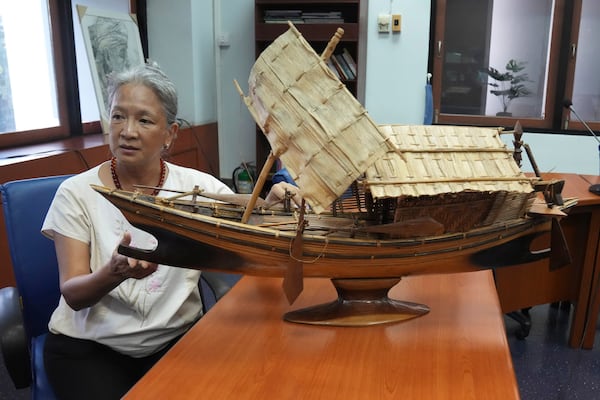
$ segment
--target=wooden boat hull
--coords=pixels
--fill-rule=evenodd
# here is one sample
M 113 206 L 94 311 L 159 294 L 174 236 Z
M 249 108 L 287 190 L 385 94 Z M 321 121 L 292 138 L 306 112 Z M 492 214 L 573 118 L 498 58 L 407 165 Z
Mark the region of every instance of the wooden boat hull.
M 291 255 L 291 249 L 296 236 L 295 232 L 260 227 L 188 212 L 152 203 L 141 198 L 134 200 L 109 189 L 100 192 L 118 207 L 132 224 L 155 235 L 159 242 L 159 250 L 146 252 L 136 249 L 123 250 L 135 256 L 172 265 L 197 269 L 214 270 L 260 276 L 282 277 L 290 264 L 297 261 Z M 350 238 L 306 234 L 302 235 L 302 253 L 298 260 L 303 264 L 303 277 L 323 277 L 343 279 L 354 278 L 387 278 L 418 274 L 462 272 L 485 268 L 473 255 L 524 237 L 530 242 L 532 238 L 550 230 L 551 223 L 550 219 L 534 218 L 523 218 L 510 222 L 472 230 L 467 233 L 454 234 L 412 239 L 363 240 Z M 515 259 L 519 260 L 523 257 L 515 254 Z

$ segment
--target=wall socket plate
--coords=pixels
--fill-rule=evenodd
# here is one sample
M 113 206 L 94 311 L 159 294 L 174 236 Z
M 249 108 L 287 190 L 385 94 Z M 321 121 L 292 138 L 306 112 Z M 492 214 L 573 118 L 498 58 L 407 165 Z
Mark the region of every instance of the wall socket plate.
M 388 14 L 379 14 L 377 21 L 378 23 L 378 32 L 383 33 L 388 33 L 390 32 L 390 28 L 391 16 Z

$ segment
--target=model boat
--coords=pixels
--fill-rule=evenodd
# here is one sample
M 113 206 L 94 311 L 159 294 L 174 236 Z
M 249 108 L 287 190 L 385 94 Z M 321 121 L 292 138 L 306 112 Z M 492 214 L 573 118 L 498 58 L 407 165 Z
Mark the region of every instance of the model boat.
M 272 152 L 257 180 L 252 195 L 216 196 L 197 187 L 171 196 L 153 196 L 95 186 L 134 225 L 157 236 L 157 249 L 120 248 L 122 254 L 170 265 L 260 276 L 283 277 L 284 290 L 291 304 L 301 292 L 303 278 L 329 277 L 339 294 L 333 302 L 287 313 L 284 319 L 299 323 L 360 326 L 404 320 L 427 313 L 427 306 L 388 298 L 387 291 L 407 275 L 461 272 L 517 264 L 549 256 L 550 250 L 534 251 L 531 244 L 536 237 L 549 232 L 560 233 L 559 219 L 565 206 L 557 182 L 541 182 L 522 173 L 513 153 L 500 140 L 501 129 L 474 127 L 378 125 L 325 64 L 342 32 L 338 31 L 323 54 L 318 56 L 291 23 L 289 30 L 272 43 L 257 60 L 250 74 L 248 96 L 238 89 L 249 110 L 271 145 Z M 301 189 L 306 206 L 295 209 L 288 204 L 268 205 L 258 197 L 275 158 L 280 159 Z M 567 252 L 553 234 L 554 266 L 564 263 Z

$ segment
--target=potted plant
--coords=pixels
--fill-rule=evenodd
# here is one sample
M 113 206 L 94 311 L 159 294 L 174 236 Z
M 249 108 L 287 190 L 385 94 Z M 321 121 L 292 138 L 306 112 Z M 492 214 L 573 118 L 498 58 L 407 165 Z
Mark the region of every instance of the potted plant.
M 488 83 L 492 88 L 490 92 L 501 99 L 503 111 L 495 114 L 499 116 L 510 116 L 513 114 L 507 111 L 512 100 L 516 98 L 529 96 L 531 92 L 524 83 L 530 81 L 527 73 L 521 73 L 525 68 L 526 62 L 510 59 L 507 63 L 505 67 L 506 72 L 502 72 L 492 67 L 488 67 L 486 72 L 495 82 Z

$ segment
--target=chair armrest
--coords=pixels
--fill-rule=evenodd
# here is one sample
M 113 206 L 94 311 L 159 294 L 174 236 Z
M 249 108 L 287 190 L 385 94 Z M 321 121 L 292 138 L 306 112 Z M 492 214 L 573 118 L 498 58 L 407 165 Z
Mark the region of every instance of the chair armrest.
M 201 276 L 201 280 L 203 278 L 210 288 L 213 293 L 216 300 L 217 301 L 223 297 L 231 288 L 231 285 L 224 280 L 219 276 L 219 273 L 207 271 L 202 271 Z
M 0 346 L 6 368 L 16 388 L 19 389 L 29 387 L 31 383 L 31 364 L 29 346 L 27 335 L 24 326 L 23 318 L 21 310 L 20 297 L 18 291 L 15 287 L 5 287 L 0 290 Z

